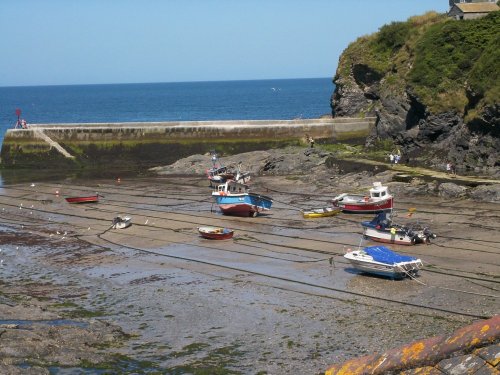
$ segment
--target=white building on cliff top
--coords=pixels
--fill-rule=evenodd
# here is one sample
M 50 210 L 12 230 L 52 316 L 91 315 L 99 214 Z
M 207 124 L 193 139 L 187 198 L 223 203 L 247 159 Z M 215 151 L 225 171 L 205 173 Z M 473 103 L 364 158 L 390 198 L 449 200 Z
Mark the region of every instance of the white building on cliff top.
M 485 16 L 491 12 L 500 10 L 500 7 L 493 1 L 485 1 L 479 2 L 475 1 L 455 0 L 450 0 L 450 5 L 451 7 L 447 15 L 458 20 L 467 19 L 475 19 L 480 18 Z

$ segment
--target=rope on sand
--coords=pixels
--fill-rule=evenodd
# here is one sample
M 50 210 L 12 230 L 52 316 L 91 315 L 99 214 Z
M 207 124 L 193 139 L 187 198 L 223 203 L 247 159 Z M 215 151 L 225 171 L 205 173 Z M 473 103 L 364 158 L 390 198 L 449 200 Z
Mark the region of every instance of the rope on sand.
M 460 312 L 442 308 L 395 300 L 389 298 L 369 295 L 365 294 L 317 284 L 295 280 L 285 277 L 258 272 L 238 267 L 225 265 L 199 259 L 195 259 L 187 257 L 170 254 L 165 254 L 154 251 L 118 243 L 98 236 L 102 240 L 110 244 L 121 247 L 153 255 L 166 257 L 179 260 L 196 263 L 233 270 L 241 272 L 245 272 L 250 274 L 288 282 L 318 288 L 323 290 L 332 291 L 354 296 L 403 305 L 421 308 L 427 310 L 437 311 L 456 315 L 473 317 L 483 319 L 492 317 L 464 312 Z M 328 298 L 336 298 L 328 295 L 320 295 L 321 297 Z
M 411 274 L 404 270 L 402 271 L 412 280 L 424 286 L 431 288 L 440 289 L 457 292 L 461 293 L 474 295 L 486 297 L 490 297 L 498 299 L 500 299 L 500 296 L 493 295 L 474 292 L 445 287 L 429 285 L 418 280 Z

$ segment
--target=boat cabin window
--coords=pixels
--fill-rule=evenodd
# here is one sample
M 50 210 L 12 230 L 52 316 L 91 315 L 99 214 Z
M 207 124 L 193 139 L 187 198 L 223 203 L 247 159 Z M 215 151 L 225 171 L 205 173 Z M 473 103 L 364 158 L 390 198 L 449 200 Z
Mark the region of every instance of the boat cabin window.
M 381 194 L 382 197 L 386 195 L 386 192 L 384 191 L 382 191 Z
M 377 192 L 373 192 L 372 195 L 374 197 L 378 197 L 381 195 Z

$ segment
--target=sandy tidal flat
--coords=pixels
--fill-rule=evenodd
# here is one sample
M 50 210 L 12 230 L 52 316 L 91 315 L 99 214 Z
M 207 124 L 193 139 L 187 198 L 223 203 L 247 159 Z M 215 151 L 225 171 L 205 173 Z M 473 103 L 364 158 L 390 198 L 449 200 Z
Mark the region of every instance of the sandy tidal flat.
M 206 179 L 189 177 L 162 177 L 129 180 L 71 181 L 10 185 L 0 189 L 0 261 L 0 308 L 2 323 L 21 323 L 18 329 L 5 328 L 0 336 L 0 364 L 13 373 L 21 366 L 43 374 L 48 367 L 98 369 L 107 366 L 125 372 L 195 373 L 205 368 L 209 373 L 252 374 L 320 373 L 333 363 L 368 353 L 380 352 L 417 339 L 447 333 L 476 320 L 499 313 L 500 206 L 494 204 L 432 198 L 396 197 L 397 221 L 416 221 L 429 225 L 438 236 L 431 245 L 392 246 L 393 250 L 421 258 L 425 265 L 418 278 L 398 281 L 359 274 L 342 256 L 346 249 L 375 244 L 362 239 L 360 221 L 372 217 L 343 214 L 322 219 L 303 219 L 299 209 L 318 208 L 348 187 L 333 185 L 306 189 L 302 182 L 282 177 L 259 177 L 252 181 L 253 190 L 274 197 L 273 210 L 256 218 L 227 217 L 216 211 Z M 200 238 L 196 228 L 205 225 L 225 226 L 236 231 L 232 240 L 213 241 Z M 98 204 L 69 205 L 64 196 L 91 195 L 97 191 L 103 196 Z M 132 216 L 132 226 L 122 230 L 110 229 L 114 217 L 120 214 Z M 53 345 L 22 350 L 17 344 L 34 336 Z M 67 320 L 65 324 L 49 323 L 50 331 L 25 322 Z M 80 345 L 82 335 L 88 338 L 86 347 Z M 417 208 L 410 218 L 409 208 Z

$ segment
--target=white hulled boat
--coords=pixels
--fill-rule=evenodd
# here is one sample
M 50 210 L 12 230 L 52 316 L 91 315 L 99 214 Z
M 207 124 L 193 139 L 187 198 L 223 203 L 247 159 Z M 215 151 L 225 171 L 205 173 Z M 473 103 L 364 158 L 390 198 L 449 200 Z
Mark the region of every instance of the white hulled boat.
M 417 258 L 396 253 L 384 246 L 372 246 L 357 250 L 350 251 L 343 256 L 348 259 L 353 267 L 363 272 L 389 277 L 395 279 L 400 279 L 409 276 L 415 276 L 423 266 L 422 261 Z
M 385 212 L 381 212 L 370 221 L 365 221 L 361 222 L 363 229 L 363 234 L 365 237 L 377 242 L 390 243 L 402 245 L 413 245 L 419 243 L 430 243 L 430 240 L 436 238 L 435 234 L 431 232 L 429 228 L 417 224 L 399 225 L 394 223 L 390 215 Z

